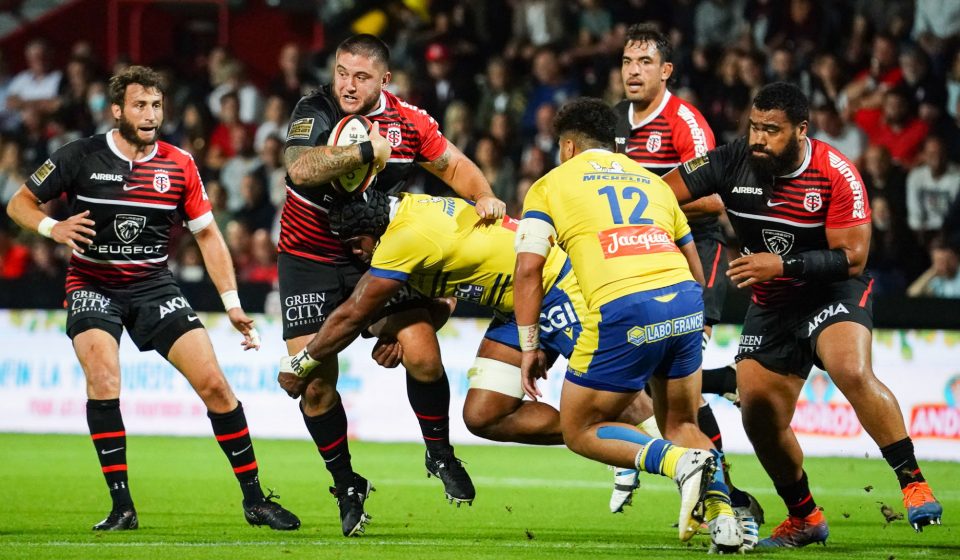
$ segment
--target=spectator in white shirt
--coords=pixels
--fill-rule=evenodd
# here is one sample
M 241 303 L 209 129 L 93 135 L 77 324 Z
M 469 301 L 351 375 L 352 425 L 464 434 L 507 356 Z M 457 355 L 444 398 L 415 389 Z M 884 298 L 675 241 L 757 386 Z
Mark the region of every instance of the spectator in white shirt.
M 860 161 L 867 144 L 866 136 L 860 128 L 842 120 L 836 108 L 831 102 L 828 101 L 815 107 L 813 113 L 813 119 L 816 129 L 812 138 L 828 143 L 856 163 Z
M 16 75 L 12 80 L 7 91 L 6 109 L 20 111 L 27 109 L 32 109 L 42 115 L 50 114 L 57 109 L 59 88 L 62 75 L 60 70 L 50 69 L 50 52 L 47 43 L 41 39 L 36 39 L 29 42 L 25 49 L 27 68 Z
M 948 161 L 944 142 L 940 137 L 932 136 L 925 139 L 922 155 L 924 164 L 916 167 L 908 173 L 906 188 L 908 224 L 911 230 L 918 234 L 921 241 L 925 245 L 932 235 L 940 230 L 951 205 L 960 190 L 960 166 Z

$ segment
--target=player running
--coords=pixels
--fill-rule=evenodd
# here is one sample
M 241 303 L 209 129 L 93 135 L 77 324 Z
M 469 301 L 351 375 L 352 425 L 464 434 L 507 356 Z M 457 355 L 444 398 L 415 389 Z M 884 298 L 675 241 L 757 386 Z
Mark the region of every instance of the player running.
M 801 388 L 814 363 L 825 370 L 852 406 L 898 478 L 911 525 L 919 531 L 927 524 L 940 524 L 942 509 L 920 471 L 896 398 L 871 369 L 872 281 L 864 272 L 870 243 L 871 217 L 865 188 L 854 164 L 830 145 L 808 138 L 808 101 L 796 85 L 776 83 L 763 87 L 752 102 L 748 136 L 689 161 L 664 177 L 682 203 L 714 192 L 721 195 L 741 245 L 741 257 L 731 262 L 728 275 L 740 288 L 751 287 L 754 293 L 744 321 L 737 361 L 737 375 L 745 429 L 760 460 L 787 507 L 789 515 L 760 546 L 793 547 L 825 542 L 829 534 L 827 523 L 810 492 L 801 449 L 790 424 Z
M 686 539 L 693 534 L 688 528 L 692 510 L 700 499 L 698 489 L 687 486 L 683 472 L 697 464 L 709 463 L 707 471 L 699 471 L 705 490 L 706 517 L 715 549 L 723 553 L 740 550 L 742 533 L 731 507 L 721 469 L 714 469 L 713 445 L 695 424 L 701 385 L 703 306 L 701 292 L 702 272 L 687 222 L 675 198 L 658 177 L 621 154 L 613 154 L 616 115 L 599 99 L 584 98 L 566 104 L 554 120 L 562 164 L 537 181 L 528 192 L 516 238 L 515 311 L 522 351 L 523 391 L 534 400 L 540 395 L 535 380 L 546 376 L 539 340 L 539 313 L 543 296 L 543 273 L 549 249 L 556 243 L 568 253 L 588 308 L 568 366 L 561 397 L 560 419 L 565 445 L 580 455 L 623 468 L 634 468 L 675 478 L 681 485 L 680 537 Z M 613 422 L 648 382 L 652 385 L 657 420 L 667 439 L 696 449 L 688 449 L 645 435 L 632 425 Z

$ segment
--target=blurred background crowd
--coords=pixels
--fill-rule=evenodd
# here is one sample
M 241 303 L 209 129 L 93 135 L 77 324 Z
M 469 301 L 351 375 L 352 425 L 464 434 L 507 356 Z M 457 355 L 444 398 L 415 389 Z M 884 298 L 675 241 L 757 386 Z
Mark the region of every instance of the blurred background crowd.
M 873 235 L 869 266 L 878 294 L 960 298 L 960 0 L 478 0 L 355 2 L 366 9 L 334 11 L 344 2 L 319 2 L 315 12 L 327 35 L 323 48 L 289 42 L 278 50 L 273 76 L 253 76 L 229 48 L 212 47 L 185 65 L 161 66 L 169 81 L 162 138 L 194 154 L 242 282 L 275 284 L 279 210 L 284 200 L 283 140 L 290 111 L 302 95 L 329 81 L 332 50 L 339 40 L 357 31 L 378 33 L 392 48 L 390 91 L 435 116 L 447 138 L 477 163 L 498 195 L 516 216 L 529 185 L 558 163 L 551 125 L 559 105 L 578 95 L 599 96 L 613 105 L 624 97 L 619 65 L 627 25 L 645 21 L 657 23 L 674 45 L 672 92 L 694 103 L 706 117 L 721 145 L 744 133 L 751 96 L 773 80 L 797 83 L 811 98 L 811 136 L 832 144 L 859 165 L 873 208 Z M 114 125 L 105 93 L 105 81 L 115 69 L 98 60 L 87 41 L 63 45 L 37 38 L 21 52 L 0 52 L 0 204 L 4 204 L 48 154 L 71 140 L 111 129 Z M 4 216 L 0 228 L 0 278 L 61 278 L 67 254 L 46 239 L 18 231 Z M 200 253 L 188 234 L 175 237 L 171 266 L 182 282 L 205 281 Z M 448 194 L 425 172 L 409 183 L 407 190 Z M 63 203 L 51 213 L 65 217 Z

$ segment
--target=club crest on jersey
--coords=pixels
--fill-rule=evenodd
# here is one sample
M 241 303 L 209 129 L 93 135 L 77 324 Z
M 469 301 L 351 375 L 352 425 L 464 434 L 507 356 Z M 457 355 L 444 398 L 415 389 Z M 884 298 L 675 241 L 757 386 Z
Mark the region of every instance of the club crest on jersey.
M 392 124 L 387 127 L 386 134 L 386 138 L 390 144 L 393 148 L 399 147 L 402 143 L 402 135 L 400 126 L 397 124 Z
M 121 214 L 117 214 L 115 218 L 114 227 L 117 237 L 123 242 L 129 244 L 137 238 L 144 228 L 146 221 L 146 217 L 141 215 Z
M 156 191 L 160 193 L 164 193 L 169 190 L 171 185 L 169 175 L 163 172 L 159 172 L 154 175 L 153 186 Z
M 816 212 L 822 208 L 822 198 L 819 192 L 813 191 L 808 191 L 805 195 L 803 205 L 808 212 Z
M 647 140 L 646 145 L 646 150 L 651 153 L 658 152 L 662 145 L 662 138 L 661 133 L 658 131 L 650 134 Z
M 762 234 L 765 246 L 774 254 L 783 255 L 787 254 L 793 246 L 795 237 L 793 233 L 769 229 L 763 229 Z

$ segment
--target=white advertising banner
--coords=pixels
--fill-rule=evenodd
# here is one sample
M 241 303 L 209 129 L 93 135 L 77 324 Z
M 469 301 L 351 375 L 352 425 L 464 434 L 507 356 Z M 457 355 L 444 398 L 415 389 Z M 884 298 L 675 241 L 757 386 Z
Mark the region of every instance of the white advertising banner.
M 0 311 L 0 432 L 87 433 L 85 414 L 85 379 L 63 327 L 65 315 L 62 311 Z M 920 458 L 960 459 L 960 332 L 876 330 L 873 359 L 876 374 L 897 396 Z M 242 352 L 240 338 L 223 314 L 200 314 L 235 393 L 243 403 L 254 437 L 308 438 L 298 407 L 276 384 L 277 363 L 285 351 L 278 321 L 264 316 L 256 317 L 263 344 L 261 351 Z M 140 353 L 125 334 L 121 342 L 122 392 L 121 404 L 127 431 L 132 434 L 209 435 L 211 431 L 206 410 L 187 382 L 155 352 Z M 419 441 L 419 428 L 407 402 L 403 368 L 383 370 L 369 357 L 373 342 L 359 339 L 340 355 L 339 389 L 350 421 L 350 437 L 370 441 Z M 806 452 L 812 455 L 879 456 L 879 451 L 864 431 L 852 409 L 824 372 L 815 369 L 802 393 L 793 424 Z M 440 333 L 440 342 L 451 387 L 451 432 L 454 443 L 486 443 L 468 433 L 459 415 L 467 389 L 466 374 L 486 326 L 485 320 L 452 319 Z M 723 433 L 725 448 L 733 452 L 752 452 L 739 420 L 739 410 L 723 398 L 710 397 Z M 737 327 L 719 326 L 704 359 L 708 368 L 732 362 L 739 332 Z M 564 366 L 561 359 L 541 386 L 547 402 L 558 403 Z

